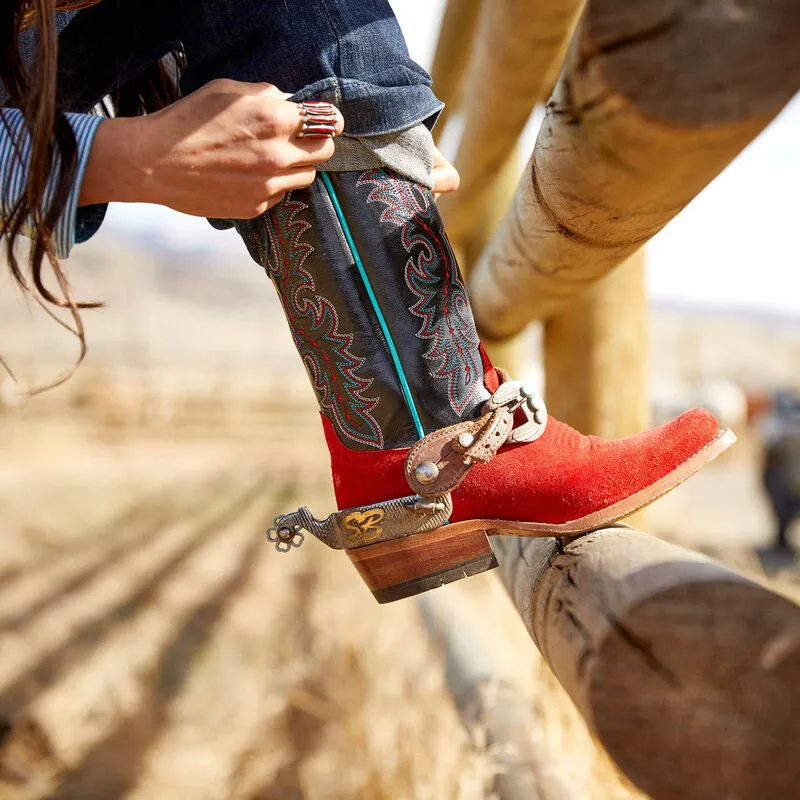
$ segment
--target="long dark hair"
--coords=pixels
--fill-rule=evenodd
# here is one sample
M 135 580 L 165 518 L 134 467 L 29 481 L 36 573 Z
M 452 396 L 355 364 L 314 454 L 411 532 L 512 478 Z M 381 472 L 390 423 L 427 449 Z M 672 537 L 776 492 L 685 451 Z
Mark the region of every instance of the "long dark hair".
M 21 288 L 30 293 L 47 310 L 47 303 L 69 309 L 73 325 L 50 313 L 58 321 L 74 333 L 80 342 L 80 353 L 72 369 L 44 389 L 60 384 L 70 376 L 86 355 L 86 342 L 80 309 L 97 307 L 99 303 L 81 303 L 73 298 L 68 280 L 54 249 L 53 234 L 55 226 L 67 203 L 77 170 L 78 153 L 75 135 L 57 101 L 58 34 L 55 13 L 89 8 L 102 0 L 3 0 L 0 4 L 0 78 L 8 93 L 7 106 L 20 109 L 31 140 L 28 186 L 0 224 L 0 236 L 11 273 Z M 182 66 L 180 53 L 172 53 L 171 69 L 161 61 L 115 91 L 102 105 L 105 114 L 125 116 L 138 115 L 162 108 L 178 98 L 177 73 Z M 33 64 L 23 64 L 19 48 L 19 35 L 30 26 L 36 29 Z M 21 267 L 15 251 L 15 243 L 26 224 L 31 240 L 26 268 Z M 44 208 L 44 196 L 56 153 L 60 160 L 55 189 L 49 208 Z M 45 285 L 43 271 L 45 262 L 49 263 L 58 288 L 54 292 Z M 3 124 L 8 129 L 8 122 L 0 115 Z

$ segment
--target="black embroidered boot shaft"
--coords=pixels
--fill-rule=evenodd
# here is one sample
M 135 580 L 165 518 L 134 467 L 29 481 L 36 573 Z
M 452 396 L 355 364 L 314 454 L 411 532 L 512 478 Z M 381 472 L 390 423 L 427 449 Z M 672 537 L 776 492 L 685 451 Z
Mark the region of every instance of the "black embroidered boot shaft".
M 332 423 L 343 444 L 355 451 L 407 447 L 428 433 L 475 416 L 490 395 L 485 388 L 479 341 L 463 283 L 430 190 L 385 169 L 375 169 L 362 172 L 322 173 L 310 188 L 291 192 L 264 216 L 236 223 L 253 258 L 263 266 L 277 287 L 296 345 L 308 373 L 323 415 Z

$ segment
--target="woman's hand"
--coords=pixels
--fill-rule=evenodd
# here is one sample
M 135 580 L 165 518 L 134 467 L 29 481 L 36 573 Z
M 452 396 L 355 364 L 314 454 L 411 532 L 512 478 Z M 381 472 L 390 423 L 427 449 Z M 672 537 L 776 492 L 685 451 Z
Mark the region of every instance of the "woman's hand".
M 145 117 L 108 119 L 99 126 L 81 187 L 80 205 L 116 201 L 159 203 L 190 215 L 224 218 L 253 218 L 277 203 L 287 191 L 309 186 L 315 178 L 314 165 L 332 157 L 335 145 L 331 139 L 297 138 L 302 122 L 300 106 L 285 99 L 289 96 L 270 84 L 253 84 L 221 79 L 214 81 L 163 110 Z M 343 120 L 337 110 L 337 134 L 343 130 Z

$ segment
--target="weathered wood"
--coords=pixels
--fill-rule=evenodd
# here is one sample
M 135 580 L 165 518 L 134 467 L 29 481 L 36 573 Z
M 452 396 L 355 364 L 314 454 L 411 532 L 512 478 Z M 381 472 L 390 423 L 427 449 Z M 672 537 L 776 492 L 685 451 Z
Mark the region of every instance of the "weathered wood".
M 527 0 L 492 0 L 483 4 L 478 22 L 479 35 L 474 38 L 458 109 L 464 116 L 464 127 L 455 163 L 461 177 L 460 190 L 451 197 L 443 198 L 441 204 L 449 235 L 461 260 L 462 269 L 467 273 L 495 231 L 513 196 L 520 172 L 520 158 L 516 144 L 536 103 L 544 100 L 552 87 L 584 0 L 542 0 L 533 4 Z M 444 37 L 452 34 L 443 26 Z
M 457 107 L 477 27 L 483 0 L 448 0 L 442 20 L 431 72 L 434 90 L 438 98 L 446 104 L 440 116 L 434 132 L 434 139 L 438 142 L 446 126 L 447 121 Z
M 626 776 L 656 800 L 743 800 L 796 797 L 800 771 L 796 750 L 800 735 L 800 607 L 708 558 L 627 528 L 614 527 L 576 538 L 560 554 L 554 541 L 495 536 L 493 542 L 508 589 L 536 645 L 585 718 L 588 725 Z
M 633 4 L 617 0 L 592 0 L 576 32 L 531 158 L 508 215 L 470 280 L 476 318 L 485 336 L 501 339 L 511 336 L 535 318 L 545 318 L 620 263 L 656 233 L 713 179 L 775 116 L 800 87 L 800 7 L 795 0 L 741 0 L 737 3 L 647 0 Z
M 548 408 L 554 416 L 584 433 L 610 438 L 618 438 L 638 433 L 648 427 L 650 418 L 649 395 L 649 318 L 646 292 L 644 251 L 639 251 L 621 266 L 578 297 L 546 322 L 544 328 L 544 357 Z
M 500 800 L 569 800 L 576 795 L 562 775 L 554 769 L 555 756 L 548 741 L 536 734 L 543 724 L 522 688 L 517 684 L 513 668 L 501 662 L 482 637 L 466 611 L 445 592 L 431 592 L 419 597 L 420 613 L 433 640 L 444 649 L 447 684 L 457 707 L 468 728 L 480 728 L 482 748 L 491 758 L 496 771 L 492 783 L 492 796 Z

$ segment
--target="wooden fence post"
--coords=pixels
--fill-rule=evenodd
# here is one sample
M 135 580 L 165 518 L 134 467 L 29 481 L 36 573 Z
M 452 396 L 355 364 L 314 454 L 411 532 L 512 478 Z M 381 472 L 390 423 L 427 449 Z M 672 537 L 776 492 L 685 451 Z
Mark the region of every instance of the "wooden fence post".
M 649 319 L 646 293 L 644 252 L 640 251 L 544 323 L 544 359 L 548 409 L 557 417 L 584 433 L 610 438 L 625 437 L 648 428 L 650 415 L 649 392 Z
M 796 742 L 800 741 L 800 609 L 794 603 L 700 555 L 625 527 L 614 527 L 576 538 L 560 552 L 554 540 L 493 537 L 504 581 L 533 640 L 595 734 L 627 778 L 656 800 L 746 800 L 796 797 L 800 776 Z
M 460 190 L 450 198 L 442 197 L 440 204 L 455 253 L 466 277 L 497 229 L 513 197 L 520 173 L 519 137 L 536 103 L 544 100 L 551 87 L 584 0 L 544 0 L 533 5 L 524 0 L 448 0 L 432 71 L 434 90 L 448 105 L 436 130 L 441 134 L 447 119 L 460 112 L 464 114 L 464 128 L 455 162 L 461 177 Z M 494 363 L 518 375 L 522 369 L 521 343 L 510 341 L 485 343 Z
M 443 648 L 447 683 L 456 705 L 467 726 L 472 729 L 479 728 L 482 735 L 484 752 L 491 756 L 496 771 L 491 786 L 492 796 L 500 800 L 569 800 L 578 796 L 557 766 L 557 755 L 550 743 L 535 734 L 542 724 L 531 704 L 525 702 L 524 690 L 517 684 L 513 666 L 502 662 L 482 638 L 472 616 L 462 608 L 445 592 L 429 592 L 418 598 L 422 618 L 434 642 Z

